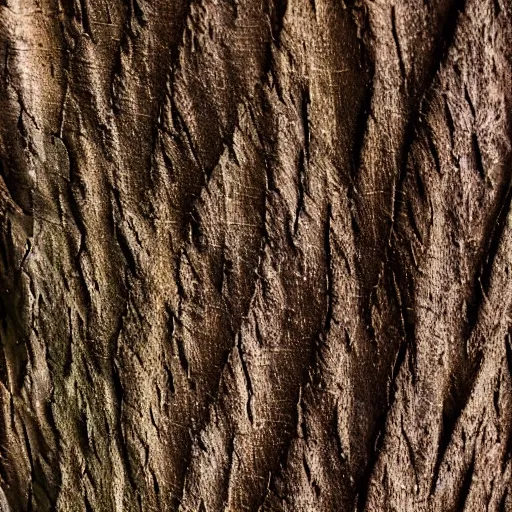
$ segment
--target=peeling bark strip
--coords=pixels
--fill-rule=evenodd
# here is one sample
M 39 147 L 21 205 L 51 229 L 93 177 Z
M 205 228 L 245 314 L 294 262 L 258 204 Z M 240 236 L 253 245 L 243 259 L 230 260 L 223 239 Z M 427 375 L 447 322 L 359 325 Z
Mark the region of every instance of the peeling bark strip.
M 0 511 L 306 511 L 503 512 L 512 510 L 512 8 L 511 0 L 243 0 L 3 0 L 0 7 Z

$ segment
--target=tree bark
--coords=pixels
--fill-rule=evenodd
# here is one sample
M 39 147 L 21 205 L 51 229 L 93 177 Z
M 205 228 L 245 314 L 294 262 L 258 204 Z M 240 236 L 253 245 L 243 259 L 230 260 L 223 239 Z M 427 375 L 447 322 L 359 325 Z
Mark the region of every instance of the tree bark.
M 512 1 L 495 0 L 1 0 L 0 7 L 0 505 L 1 511 L 311 511 L 512 512 L 512 186 Z

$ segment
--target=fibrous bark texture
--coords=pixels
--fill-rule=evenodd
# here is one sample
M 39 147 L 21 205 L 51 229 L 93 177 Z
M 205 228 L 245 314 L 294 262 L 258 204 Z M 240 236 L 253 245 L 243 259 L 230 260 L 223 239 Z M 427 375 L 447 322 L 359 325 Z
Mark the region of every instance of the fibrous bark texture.
M 500 0 L 0 0 L 0 510 L 5 511 L 293 511 L 504 512 L 512 510 L 512 148 L 512 1 Z

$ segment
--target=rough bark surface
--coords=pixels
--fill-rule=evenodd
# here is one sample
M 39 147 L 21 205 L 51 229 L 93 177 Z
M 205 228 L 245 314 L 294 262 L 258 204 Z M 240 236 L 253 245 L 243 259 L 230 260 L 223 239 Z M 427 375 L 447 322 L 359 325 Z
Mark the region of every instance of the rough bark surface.
M 307 511 L 504 512 L 512 510 L 512 145 L 512 1 L 502 0 L 0 0 L 0 510 L 5 511 Z

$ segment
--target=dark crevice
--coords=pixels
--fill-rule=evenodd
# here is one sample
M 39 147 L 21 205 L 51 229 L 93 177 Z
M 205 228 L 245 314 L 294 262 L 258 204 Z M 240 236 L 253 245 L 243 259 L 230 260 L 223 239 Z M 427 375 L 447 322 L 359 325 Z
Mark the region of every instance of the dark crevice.
M 444 99 L 444 107 L 445 117 L 450 137 L 450 146 L 453 152 L 454 142 L 455 130 L 455 126 L 453 118 L 448 101 L 448 99 L 445 94 Z
M 253 390 L 252 383 L 249 371 L 245 360 L 242 339 L 242 337 L 239 333 L 237 336 L 237 348 L 246 384 L 247 389 L 248 397 L 246 404 L 246 409 L 248 418 L 251 424 L 253 424 L 253 415 L 252 408 Z
M 403 416 L 401 416 L 400 421 L 401 433 L 406 445 L 414 476 L 415 480 L 416 488 L 419 489 L 420 483 L 418 476 L 416 465 L 416 457 L 414 449 L 405 428 L 404 423 Z
M 288 0 L 273 0 L 271 3 L 272 12 L 270 17 L 271 21 L 271 33 L 273 41 L 277 48 L 281 48 L 281 36 L 284 26 L 285 17 L 288 7 Z
M 173 375 L 171 370 L 168 365 L 164 365 L 164 370 L 165 376 L 166 374 L 168 388 L 171 394 L 175 394 L 175 388 Z
M 333 257 L 331 247 L 331 231 L 332 211 L 332 207 L 330 203 L 328 203 L 324 232 L 324 249 L 326 261 L 326 286 L 327 308 L 325 317 L 323 333 L 327 336 L 330 331 L 333 314 L 333 306 L 334 296 L 333 283 L 334 279 L 333 270 Z
M 433 496 L 435 492 L 440 469 L 447 449 L 452 438 L 456 423 L 460 415 L 461 411 L 460 409 L 455 409 L 457 402 L 453 396 L 453 386 L 450 386 L 443 404 L 441 428 L 438 442 L 437 455 L 434 467 L 430 490 L 430 495 Z
M 466 7 L 466 0 L 452 0 L 444 18 L 444 23 L 436 39 L 437 45 L 435 48 L 433 58 L 433 67 L 430 69 L 427 83 L 431 82 L 443 64 L 446 60 L 449 51 L 453 44 L 461 16 L 464 12 Z
M 176 343 L 178 351 L 179 361 L 181 366 L 187 377 L 190 377 L 190 368 L 187 356 L 186 355 L 184 344 L 183 340 L 177 338 Z
M 309 115 L 311 100 L 309 88 L 305 86 L 302 96 L 301 114 L 303 130 L 304 134 L 304 151 L 305 157 L 307 162 L 309 162 L 310 156 L 311 132 L 310 127 L 310 115 Z
M 118 245 L 132 275 L 137 276 L 138 274 L 137 264 L 134 255 L 126 238 L 122 230 L 118 226 L 115 230 L 115 234 Z
M 123 427 L 123 406 L 125 394 L 124 387 L 121 381 L 119 366 L 116 360 L 114 360 L 111 377 L 114 391 L 114 395 L 117 414 L 115 429 L 115 435 L 118 447 L 121 453 L 124 466 L 124 470 L 130 484 L 133 489 L 137 489 L 137 483 L 132 468 L 131 457 L 127 443 Z
M 302 462 L 303 462 L 303 466 L 308 482 L 311 483 L 311 472 L 307 459 L 306 455 L 303 455 Z
M 480 315 L 480 311 L 485 305 L 489 290 L 491 278 L 502 239 L 504 231 L 507 225 L 507 217 L 511 208 L 512 196 L 512 184 L 507 182 L 503 185 L 506 189 L 502 191 L 497 213 L 489 224 L 489 230 L 490 234 L 485 245 L 486 247 L 485 255 L 479 270 L 476 274 L 474 283 L 472 299 L 468 304 L 467 311 L 467 323 L 465 335 L 466 339 L 469 339 L 477 324 Z
M 501 370 L 498 375 L 497 380 L 496 386 L 493 392 L 493 403 L 496 415 L 498 420 L 501 415 L 500 400 L 502 381 L 502 375 Z M 500 433 L 498 429 L 498 431 L 498 440 Z
M 69 332 L 68 341 L 66 349 L 66 353 L 63 366 L 63 375 L 65 380 L 71 374 L 73 361 L 73 334 L 72 315 L 72 311 L 70 307 L 68 307 L 68 326 Z
M 84 501 L 85 511 L 88 512 L 94 512 L 94 508 L 91 504 L 89 499 L 88 496 L 87 492 L 85 492 L 84 497 Z
M 437 173 L 441 175 L 441 165 L 438 151 L 434 141 L 434 136 L 432 132 L 432 129 L 429 125 L 425 132 L 425 134 L 429 149 L 433 159 Z
M 469 94 L 469 92 L 467 88 L 467 85 L 465 85 L 464 88 L 464 97 L 470 108 L 470 109 L 473 119 L 476 119 L 476 111 L 473 103 Z
M 297 235 L 299 227 L 300 215 L 304 211 L 305 203 L 306 175 L 306 166 L 304 150 L 301 150 L 299 155 L 298 168 L 298 178 L 297 182 L 298 194 L 296 211 L 293 229 L 294 238 Z
M 352 179 L 349 185 L 348 196 L 349 201 L 353 203 L 357 195 L 355 188 L 356 179 L 360 171 L 362 162 L 364 147 L 368 126 L 368 122 L 371 116 L 372 110 L 372 104 L 374 96 L 374 77 L 375 71 L 373 62 L 365 53 L 360 64 L 367 69 L 368 80 L 364 88 L 364 93 L 361 99 L 353 133 L 353 141 L 351 153 L 352 159 L 352 166 L 350 175 Z
M 482 180 L 484 180 L 486 176 L 485 169 L 479 144 L 477 135 L 474 132 L 472 135 L 472 145 L 475 158 L 476 168 L 479 175 Z
M 416 219 L 416 215 L 411 199 L 407 199 L 406 206 L 407 216 L 410 222 L 412 229 L 414 235 L 421 244 L 425 243 L 424 242 L 424 238 L 422 234 L 419 226 Z
M 509 493 L 509 492 L 508 488 L 505 488 L 504 492 L 500 500 L 498 507 L 498 512 L 509 512 L 509 509 L 507 509 L 507 500 Z
M 186 141 L 185 147 L 187 147 L 190 152 L 197 167 L 205 173 L 205 168 L 197 151 L 193 139 L 192 135 L 177 106 L 172 95 L 170 101 L 170 106 L 169 106 L 175 132 L 177 134 L 184 133 Z M 176 143 L 184 145 L 184 143 L 181 139 L 175 136 Z
M 90 18 L 88 0 L 80 0 L 80 13 L 79 20 L 83 27 L 84 31 L 90 38 L 93 43 L 97 42 L 96 41 L 93 32 L 92 33 Z
M 505 446 L 504 453 L 502 461 L 502 472 L 504 472 L 507 464 L 509 463 L 512 457 L 512 429 L 509 428 L 509 432 L 507 434 L 507 438 L 505 442 Z M 506 354 L 506 358 L 509 375 L 510 380 L 512 381 L 512 339 L 510 333 L 508 333 L 505 340 Z
M 373 449 L 368 457 L 366 466 L 363 475 L 360 480 L 355 486 L 359 491 L 357 498 L 356 507 L 356 512 L 363 512 L 366 508 L 369 495 L 371 480 L 376 465 L 383 447 L 386 431 L 386 427 L 389 414 L 395 401 L 395 398 L 397 381 L 400 371 L 406 360 L 407 352 L 407 343 L 402 343 L 398 352 L 390 379 L 388 389 L 388 396 L 387 405 L 385 409 L 379 416 L 376 422 L 372 438 L 373 440 Z
M 506 358 L 509 374 L 512 380 L 512 341 L 510 333 L 508 333 L 505 340 Z
M 396 8 L 394 4 L 391 8 L 391 19 L 392 33 L 397 52 L 399 64 L 400 72 L 404 83 L 407 79 L 407 75 L 401 47 L 397 31 L 396 16 Z
M 340 494 L 348 493 L 350 500 L 354 500 L 355 492 L 354 483 L 351 474 L 351 470 L 348 463 L 348 460 L 343 447 L 343 443 L 339 433 L 340 415 L 338 404 L 336 404 L 333 422 L 333 435 L 336 446 L 338 458 L 342 472 L 342 479 L 339 483 L 340 487 L 347 485 L 349 486 Z
M 467 503 L 469 503 L 468 499 L 469 497 L 475 469 L 475 451 L 474 451 L 469 465 L 466 471 L 460 488 L 455 502 L 455 506 L 451 512 L 459 512 L 464 511 Z
M 233 464 L 233 459 L 235 455 L 234 448 L 234 436 L 230 435 L 228 440 L 227 447 L 227 452 L 229 455 L 229 460 L 226 468 L 224 477 L 226 482 L 225 488 L 224 503 L 229 504 L 230 487 L 230 483 L 231 475 Z

